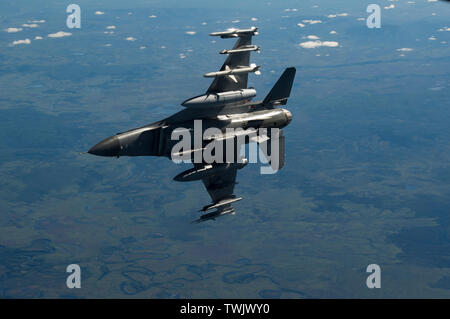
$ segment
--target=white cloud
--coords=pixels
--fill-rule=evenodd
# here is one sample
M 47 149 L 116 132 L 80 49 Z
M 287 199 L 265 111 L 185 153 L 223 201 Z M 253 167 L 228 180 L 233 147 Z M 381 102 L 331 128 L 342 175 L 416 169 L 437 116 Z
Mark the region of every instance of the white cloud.
M 112 25 L 111 26 L 107 26 L 106 29 L 112 30 L 116 29 L 116 26 Z
M 428 38 L 428 40 L 432 40 L 433 41 L 437 39 L 433 36 L 432 36 Z
M 239 20 L 233 20 L 232 23 L 239 23 L 241 21 Z
M 309 35 L 306 37 L 310 40 L 317 40 L 320 38 L 318 36 L 314 35 Z
M 95 14 L 96 15 L 104 15 L 104 12 L 100 11 L 96 11 Z
M 19 32 L 23 30 L 22 28 L 17 28 L 11 27 L 4 30 L 6 31 L 4 32 L 13 33 Z
M 440 29 L 437 31 L 442 32 L 446 31 L 450 32 L 450 27 L 445 27 Z
M 397 51 L 402 52 L 409 52 L 415 50 L 411 48 L 399 48 L 401 49 L 397 49 Z
M 321 41 L 308 41 L 306 42 L 300 43 L 299 45 L 303 48 L 310 49 L 312 48 L 316 48 L 321 46 Z
M 324 41 L 323 43 L 322 41 L 322 46 L 329 47 L 335 47 L 339 46 L 339 43 L 335 41 Z
M 361 17 L 356 19 L 358 20 L 356 21 L 365 21 L 366 19 Z
M 348 16 L 348 13 L 339 13 L 335 14 L 330 14 L 326 17 L 331 18 L 335 18 L 339 16 L 339 17 L 343 17 Z
M 253 17 L 252 16 L 251 21 L 257 21 L 259 20 L 255 17 Z
M 108 44 L 103 45 L 106 47 L 111 47 L 112 45 L 108 43 Z
M 322 21 L 320 20 L 304 20 L 301 22 L 306 23 L 313 24 L 322 23 Z
M 28 39 L 22 40 L 17 40 L 12 42 L 11 45 L 13 46 L 21 44 L 29 44 L 31 43 L 30 39 L 26 38 Z
M 197 33 L 194 31 L 186 31 L 185 33 L 189 35 L 194 35 Z
M 203 25 L 207 25 L 207 23 L 205 22 L 200 23 Z
M 157 18 L 157 16 L 156 15 L 152 15 L 148 17 L 152 19 Z
M 308 41 L 298 44 L 303 48 L 309 49 L 321 47 L 323 46 L 328 47 L 335 47 L 339 46 L 339 43 L 334 41 L 321 41 L 315 40 L 317 41 Z
M 427 0 L 427 2 L 437 2 L 439 0 Z
M 338 33 L 334 30 L 330 31 L 330 34 L 336 34 Z
M 34 20 L 30 21 L 27 22 L 31 23 L 44 23 L 47 21 L 45 20 Z
M 305 24 L 301 23 L 299 23 L 296 25 L 302 28 L 306 27 L 305 26 Z
M 37 36 L 33 39 L 36 40 L 41 40 L 44 38 L 40 36 Z
M 395 6 L 396 5 L 392 4 L 388 6 L 383 7 L 385 8 L 384 9 L 388 10 L 391 9 L 395 8 Z
M 140 46 L 140 48 L 141 50 L 146 48 L 146 46 Z
M 124 40 L 131 41 L 136 41 L 136 38 L 132 37 L 128 37 Z
M 40 26 L 39 25 L 35 23 L 31 24 L 22 24 L 22 27 L 32 28 L 36 28 Z
M 69 36 L 73 35 L 72 34 L 72 33 L 61 31 L 51 34 L 48 34 L 48 37 L 53 38 L 59 38 Z

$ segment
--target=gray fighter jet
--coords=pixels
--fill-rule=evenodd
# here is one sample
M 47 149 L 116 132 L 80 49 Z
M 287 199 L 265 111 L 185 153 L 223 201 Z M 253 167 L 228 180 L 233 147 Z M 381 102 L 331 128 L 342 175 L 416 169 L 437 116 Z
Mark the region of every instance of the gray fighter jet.
M 265 144 L 264 153 L 267 158 L 273 158 L 271 145 L 277 144 L 277 160 L 269 162 L 274 170 L 282 169 L 284 162 L 284 137 L 281 129 L 292 121 L 292 113 L 278 106 L 285 105 L 290 94 L 296 70 L 292 67 L 286 69 L 267 96 L 261 101 L 250 101 L 256 95 L 256 91 L 247 85 L 249 73 L 259 73 L 259 66 L 250 63 L 250 53 L 261 49 L 252 43 L 252 37 L 258 33 L 256 26 L 248 29 L 232 29 L 222 32 L 211 33 L 210 36 L 218 36 L 224 39 L 238 38 L 232 49 L 219 52 L 228 55 L 219 71 L 207 73 L 204 77 L 214 77 L 213 82 L 204 94 L 189 99 L 180 104 L 186 108 L 167 118 L 157 122 L 108 137 L 91 148 L 88 152 L 93 155 L 114 157 L 127 156 L 161 156 L 173 159 L 175 154 L 193 163 L 194 167 L 176 176 L 174 180 L 183 182 L 188 181 L 202 180 L 212 199 L 212 203 L 202 208 L 200 212 L 215 211 L 202 215 L 195 223 L 235 213 L 231 204 L 242 199 L 233 195 L 237 171 L 247 164 L 248 160 L 239 156 L 239 143 L 232 144 L 231 157 L 229 147 L 225 147 L 221 153 L 222 160 L 209 162 L 201 156 L 211 143 L 235 141 L 250 128 L 268 130 L 267 134 L 262 136 L 249 135 L 244 139 L 244 143 L 255 142 Z M 188 149 L 174 151 L 174 147 L 179 141 L 173 139 L 173 134 L 194 133 L 194 137 L 190 136 L 194 146 Z M 201 142 L 196 144 L 195 137 L 195 125 L 201 121 Z M 216 134 L 205 135 L 209 128 L 216 128 Z M 271 128 L 280 129 L 273 134 Z M 218 152 L 216 148 L 212 154 Z

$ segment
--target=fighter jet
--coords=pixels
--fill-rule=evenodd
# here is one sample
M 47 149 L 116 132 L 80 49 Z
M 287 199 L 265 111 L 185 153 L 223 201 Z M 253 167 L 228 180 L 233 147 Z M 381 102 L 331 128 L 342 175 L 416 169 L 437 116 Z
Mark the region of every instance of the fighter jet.
M 218 36 L 224 39 L 238 38 L 231 50 L 221 50 L 219 54 L 227 54 L 226 59 L 219 71 L 211 72 L 203 76 L 215 78 L 205 93 L 186 100 L 181 104 L 184 109 L 165 119 L 106 138 L 91 148 L 88 153 L 99 156 L 117 157 L 124 156 L 154 156 L 167 157 L 173 160 L 175 155 L 182 156 L 184 160 L 192 163 L 194 167 L 177 175 L 173 180 L 183 182 L 202 180 L 213 202 L 203 207 L 200 212 L 214 211 L 203 215 L 193 222 L 200 222 L 235 213 L 231 204 L 243 199 L 234 195 L 237 171 L 247 165 L 248 159 L 240 157 L 239 144 L 227 143 L 238 139 L 252 128 L 256 130 L 267 129 L 267 135 L 246 136 L 244 144 L 255 142 L 266 146 L 263 153 L 271 160 L 270 164 L 275 171 L 284 166 L 284 135 L 281 129 L 289 124 L 292 119 L 291 111 L 278 107 L 286 104 L 290 94 L 296 71 L 294 67 L 287 68 L 271 90 L 262 101 L 251 101 L 256 95 L 256 90 L 248 85 L 248 73 L 260 73 L 260 66 L 250 63 L 251 52 L 260 50 L 259 46 L 252 45 L 252 37 L 258 34 L 256 26 L 248 29 L 230 29 L 226 31 L 211 33 L 210 36 Z M 224 141 L 226 145 L 221 153 L 217 147 L 211 154 L 219 155 L 220 160 L 210 161 L 203 156 L 209 145 Z M 188 134 L 194 146 L 174 150 L 179 141 L 172 136 L 183 136 Z M 200 143 L 194 138 L 200 122 Z M 271 145 L 279 145 L 272 155 Z M 215 127 L 215 134 L 205 134 L 211 129 Z M 275 154 L 277 161 L 273 160 Z

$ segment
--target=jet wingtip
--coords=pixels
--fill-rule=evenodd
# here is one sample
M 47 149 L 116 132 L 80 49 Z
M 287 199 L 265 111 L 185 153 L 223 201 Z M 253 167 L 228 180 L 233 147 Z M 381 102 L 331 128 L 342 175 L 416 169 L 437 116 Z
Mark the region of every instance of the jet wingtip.
M 203 214 L 205 215 L 200 216 L 200 218 L 191 222 L 192 223 L 198 223 L 196 224 L 210 220 L 216 220 L 216 218 L 221 217 L 227 215 L 235 215 L 236 212 L 235 211 L 231 206 L 229 209 L 223 210 L 217 210 L 211 213 Z

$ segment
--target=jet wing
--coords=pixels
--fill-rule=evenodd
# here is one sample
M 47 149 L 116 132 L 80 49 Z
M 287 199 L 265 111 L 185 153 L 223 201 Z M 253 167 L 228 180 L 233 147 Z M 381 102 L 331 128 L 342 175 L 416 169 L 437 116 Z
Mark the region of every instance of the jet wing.
M 205 177 L 202 180 L 208 192 L 212 199 L 214 204 L 222 199 L 231 197 L 233 194 L 237 172 L 236 166 L 231 166 L 226 170 L 215 175 Z
M 236 50 L 241 52 L 230 53 L 219 71 L 223 71 L 231 69 L 235 69 L 241 67 L 250 67 L 250 55 L 251 51 L 240 51 L 239 48 L 251 47 L 253 33 L 249 33 L 240 35 L 234 46 L 232 50 Z M 210 94 L 243 89 L 247 88 L 248 77 L 248 73 L 243 73 L 239 74 L 216 77 L 208 89 L 206 94 Z
M 206 176 L 202 180 L 212 200 L 212 204 L 205 206 L 201 211 L 205 212 L 211 209 L 216 209 L 214 212 L 202 215 L 199 219 L 193 222 L 200 222 L 216 218 L 228 214 L 234 214 L 235 212 L 231 205 L 234 202 L 242 199 L 240 198 L 236 198 L 233 193 L 236 182 L 237 170 L 237 166 L 231 166 L 227 169 L 219 172 L 215 174 Z M 217 165 L 216 163 L 211 165 Z

